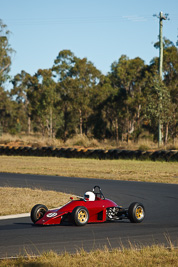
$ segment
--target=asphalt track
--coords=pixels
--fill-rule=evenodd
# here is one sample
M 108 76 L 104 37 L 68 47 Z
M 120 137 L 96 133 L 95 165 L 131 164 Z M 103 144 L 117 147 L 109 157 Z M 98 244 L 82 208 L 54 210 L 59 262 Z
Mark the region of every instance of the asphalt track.
M 164 244 L 169 247 L 171 243 L 178 247 L 178 185 L 148 183 L 119 181 L 90 179 L 51 176 L 29 175 L 0 173 L 0 186 L 26 187 L 60 191 L 73 194 L 82 195 L 87 190 L 92 189 L 94 185 L 100 185 L 105 196 L 112 199 L 119 205 L 126 207 L 132 202 L 138 201 L 144 204 L 146 211 L 146 216 L 144 221 L 140 224 L 134 224 L 127 221 L 109 222 L 98 224 L 88 224 L 83 227 L 72 226 L 74 225 L 37 227 L 32 224 L 29 217 L 4 220 L 0 220 L 0 258 L 29 254 L 38 255 L 45 251 L 53 250 L 59 253 L 66 251 L 72 253 L 83 248 L 87 251 L 98 248 L 102 248 L 106 246 L 110 249 L 117 247 L 135 245 L 139 246 L 143 245 Z

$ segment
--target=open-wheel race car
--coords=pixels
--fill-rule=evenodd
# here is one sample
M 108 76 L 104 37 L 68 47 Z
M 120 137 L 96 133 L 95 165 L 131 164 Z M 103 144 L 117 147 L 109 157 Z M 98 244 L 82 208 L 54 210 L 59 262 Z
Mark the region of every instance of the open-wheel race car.
M 46 206 L 41 204 L 38 204 L 33 207 L 31 211 L 31 218 L 32 222 L 36 225 L 52 225 L 61 224 L 67 221 L 74 224 L 78 226 L 83 226 L 88 223 L 94 223 L 110 221 L 116 221 L 125 219 L 129 219 L 133 223 L 138 223 L 142 222 L 145 216 L 145 209 L 142 203 L 135 202 L 131 203 L 128 208 L 123 208 L 119 206 L 113 201 L 105 198 L 99 186 L 95 186 L 92 191 L 87 191 L 82 198 L 80 195 L 76 201 L 71 197 L 71 201 L 65 205 L 59 208 L 48 210 Z

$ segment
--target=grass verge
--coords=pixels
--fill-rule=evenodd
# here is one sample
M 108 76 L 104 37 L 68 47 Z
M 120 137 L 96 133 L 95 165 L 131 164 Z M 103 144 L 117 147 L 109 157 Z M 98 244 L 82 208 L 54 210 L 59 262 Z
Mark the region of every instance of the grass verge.
M 178 162 L 154 162 L 150 161 L 128 160 L 107 160 L 85 159 L 70 159 L 64 158 L 42 157 L 36 157 L 4 156 L 0 156 L 0 172 L 20 173 L 27 174 L 54 175 L 58 176 L 79 177 L 91 178 L 104 179 L 119 180 L 136 181 L 148 182 L 167 183 L 178 184 Z
M 89 138 L 85 135 L 79 135 L 81 134 L 76 135 L 69 139 L 65 142 L 62 140 L 54 138 L 53 139 L 46 137 L 40 135 L 42 134 L 33 134 L 27 135 L 23 133 L 16 135 L 11 135 L 7 133 L 3 133 L 0 137 L 0 144 L 4 145 L 15 146 L 24 146 L 41 147 L 45 146 L 64 147 L 82 147 L 89 148 L 112 149 L 126 149 L 131 150 L 142 149 L 146 150 L 151 149 L 159 150 L 162 149 L 166 150 L 167 149 L 171 149 L 175 150 L 178 149 L 178 139 L 174 139 L 174 143 L 170 142 L 166 145 L 162 145 L 162 146 L 158 148 L 158 144 L 150 140 L 154 137 L 147 132 L 143 132 L 138 141 L 136 142 L 129 140 L 129 142 L 124 141 L 117 143 L 116 140 L 106 139 L 102 141 L 93 138 Z
M 27 255 L 27 257 L 20 257 L 16 259 L 12 260 L 0 260 L 0 266 L 52 266 L 56 266 L 54 267 L 63 266 L 69 267 L 76 266 L 108 266 L 106 267 L 113 266 L 111 267 L 118 266 L 173 266 L 178 266 L 178 249 L 172 248 L 167 250 L 165 247 L 156 245 L 149 247 L 144 247 L 138 250 L 135 248 L 129 249 L 123 248 L 122 250 L 118 249 L 114 249 L 110 251 L 106 248 L 103 250 L 98 250 L 88 253 L 83 250 L 80 251 L 75 254 L 66 253 L 59 255 L 51 251 L 43 254 L 41 256 L 33 258 Z
M 5 215 L 16 214 L 27 213 L 31 211 L 32 207 L 36 204 L 40 203 L 41 204 L 45 204 L 48 208 L 52 208 L 61 206 L 68 202 L 71 195 L 65 194 L 60 192 L 39 190 L 40 189 L 18 188 L 4 187 L 0 187 L 0 216 Z

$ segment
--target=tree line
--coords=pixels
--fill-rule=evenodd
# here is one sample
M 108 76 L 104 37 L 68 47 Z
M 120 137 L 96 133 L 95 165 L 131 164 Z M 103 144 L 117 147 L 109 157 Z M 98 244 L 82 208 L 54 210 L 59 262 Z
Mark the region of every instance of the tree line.
M 14 52 L 9 43 L 9 32 L 6 25 L 0 20 L 0 126 L 3 131 L 13 134 L 17 134 L 23 131 L 29 134 L 36 132 L 40 133 L 45 136 L 54 137 L 66 140 L 76 134 L 84 134 L 89 137 L 93 137 L 101 140 L 107 138 L 116 140 L 117 142 L 130 139 L 136 141 L 146 132 L 156 140 L 158 135 L 158 121 L 161 120 L 163 126 L 162 131 L 165 144 L 169 140 L 175 140 L 177 133 L 177 122 L 178 114 L 177 110 L 178 96 L 178 55 L 176 46 L 169 40 L 164 37 L 164 49 L 163 80 L 160 80 L 158 72 L 158 64 L 159 58 L 153 58 L 147 66 L 140 57 L 129 59 L 125 54 L 111 64 L 111 68 L 107 75 L 103 75 L 87 58 L 79 58 L 71 50 L 63 50 L 58 53 L 51 68 L 47 69 L 38 69 L 34 75 L 31 75 L 24 70 L 17 74 L 13 77 L 9 77 L 12 53 Z M 8 81 L 12 84 L 12 88 L 9 93 L 5 88 Z M 159 48 L 159 43 L 154 43 L 155 48 Z

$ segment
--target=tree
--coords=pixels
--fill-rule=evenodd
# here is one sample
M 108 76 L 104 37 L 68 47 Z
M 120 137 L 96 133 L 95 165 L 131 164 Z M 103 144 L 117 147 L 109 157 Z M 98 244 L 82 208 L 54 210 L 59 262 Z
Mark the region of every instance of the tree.
M 113 86 L 118 91 L 119 99 L 121 99 L 119 106 L 119 115 L 120 119 L 124 120 L 124 126 L 123 132 L 127 133 L 127 142 L 129 138 L 129 134 L 133 134 L 136 128 L 140 127 L 140 118 L 142 103 L 142 87 L 143 71 L 145 67 L 143 59 L 137 58 L 130 60 L 126 55 L 122 55 L 118 61 L 119 62 L 115 62 L 111 65 L 111 69 L 110 78 Z M 118 118 L 115 118 L 116 123 Z M 118 123 L 115 124 L 118 125 Z
M 91 95 L 90 104 L 90 108 L 92 109 L 92 113 L 90 115 L 88 119 L 88 124 L 90 128 L 91 133 L 97 138 L 99 139 L 110 138 L 112 135 L 110 129 L 110 122 L 108 117 L 108 113 L 106 109 L 107 104 L 109 101 L 110 95 L 114 94 L 114 90 L 112 86 L 111 87 L 111 82 L 108 76 L 102 75 L 100 77 L 99 83 L 95 86 L 93 91 Z
M 64 139 L 66 139 L 69 134 L 73 132 L 77 133 L 77 129 L 79 125 L 79 131 L 82 136 L 84 130 L 86 135 L 87 133 L 88 118 L 91 114 L 92 110 L 91 105 L 92 107 L 91 98 L 93 93 L 97 88 L 101 74 L 95 67 L 92 63 L 85 58 L 81 59 L 75 57 L 73 53 L 69 50 L 62 50 L 58 55 L 54 63 L 53 70 L 56 76 L 58 82 L 57 86 L 57 90 L 60 97 L 59 105 L 61 106 L 63 113 L 64 123 L 63 127 L 64 131 Z M 73 118 L 73 124 L 71 118 L 71 114 Z M 71 130 L 69 130 L 69 125 L 70 123 Z
M 52 70 L 56 75 L 57 76 L 57 80 L 61 82 L 62 81 L 64 81 L 67 77 L 71 77 L 71 70 L 75 63 L 76 58 L 74 54 L 69 50 L 61 50 L 58 55 L 54 61 L 54 66 L 53 64 Z
M 7 30 L 7 26 L 4 24 L 2 20 L 0 20 L 0 126 L 7 130 L 9 125 L 12 112 L 10 112 L 11 103 L 9 97 L 8 93 L 5 90 L 4 85 L 5 87 L 5 82 L 9 79 L 9 75 L 8 74 L 10 70 L 11 61 L 11 57 L 14 52 L 9 43 L 9 36 L 10 32 Z
M 56 83 L 56 91 L 58 98 L 58 102 L 57 100 L 56 106 L 58 110 L 58 115 L 59 127 L 57 133 L 57 137 L 61 137 L 64 141 L 66 141 L 68 137 L 75 133 L 75 114 L 73 111 L 71 96 L 71 92 L 73 89 L 74 85 L 74 81 L 72 78 L 72 69 L 75 63 L 76 58 L 73 53 L 69 50 L 62 50 L 64 51 L 60 51 L 54 62 L 54 64 L 52 68 L 54 79 L 55 77 Z
M 165 126 L 164 127 L 164 140 L 165 144 L 167 143 L 169 132 L 170 132 L 173 139 L 174 140 L 176 136 L 177 132 L 178 110 L 177 111 L 178 93 L 178 55 L 176 46 L 169 40 L 165 38 L 164 39 L 163 45 L 164 49 L 163 74 L 163 80 L 164 84 L 167 89 L 167 94 L 171 96 L 170 97 L 171 104 L 167 106 L 169 107 L 169 112 L 171 115 L 167 121 Z M 153 76 L 156 71 L 158 71 L 158 58 L 154 58 L 151 62 L 151 66 L 150 64 L 151 70 Z M 159 42 L 158 42 L 154 44 L 155 48 L 159 48 Z
M 4 24 L 0 18 L 0 86 L 9 79 L 8 72 L 9 74 L 11 62 L 11 57 L 14 52 L 15 52 L 11 47 L 9 43 L 9 35 L 10 33 L 8 29 L 7 31 L 7 25 Z
M 40 125 L 40 130 L 42 130 L 42 134 L 45 135 L 47 131 L 48 138 L 49 137 L 53 138 L 53 118 L 54 104 L 56 100 L 55 95 L 55 83 L 52 78 L 52 71 L 49 69 L 39 69 L 35 75 L 28 78 L 28 84 L 27 97 L 30 104 L 31 116 L 33 120 L 33 122 L 35 122 L 38 128 Z
M 171 111 L 170 113 L 171 107 L 171 101 L 170 94 L 168 90 L 158 75 L 155 75 L 155 77 L 151 77 L 151 79 L 149 83 L 149 87 L 145 90 L 146 105 L 145 103 L 145 113 L 152 123 L 156 122 L 155 123 L 157 126 L 160 119 L 161 121 L 165 127 L 169 121 L 170 123 L 171 119 Z
M 177 107 L 178 99 L 178 52 L 176 47 L 173 43 L 166 39 L 164 39 L 164 40 L 166 44 L 164 52 L 164 62 L 163 66 L 164 70 L 164 82 L 170 94 L 171 100 L 170 110 L 171 116 L 171 120 L 167 121 L 166 127 L 165 138 L 164 137 L 165 143 L 167 143 L 168 136 L 168 132 L 170 132 L 172 136 L 172 137 L 174 141 L 177 134 L 178 111 L 178 105 Z
M 52 71 L 49 69 L 39 69 L 37 73 L 36 72 L 36 76 L 39 82 L 37 98 L 38 98 L 38 102 L 36 111 L 39 116 L 41 121 L 43 121 L 43 125 L 46 125 L 48 136 L 52 138 L 53 136 L 53 121 L 54 107 L 56 100 L 57 102 L 56 95 L 56 87 L 55 83 L 52 78 Z
M 74 110 L 78 113 L 79 120 L 80 122 L 79 127 L 81 136 L 83 133 L 83 129 L 85 130 L 85 134 L 87 134 L 87 127 L 88 119 L 92 112 L 92 96 L 95 92 L 95 96 L 98 88 L 97 86 L 99 83 L 101 75 L 100 71 L 96 69 L 96 68 L 91 62 L 86 59 L 88 58 L 85 58 L 81 59 L 76 59 L 76 62 L 71 71 L 72 73 L 72 77 L 74 81 L 74 87 L 73 87 L 71 92 L 71 96 L 73 103 Z
M 2 129 L 4 130 L 8 130 L 8 123 L 7 123 L 10 116 L 10 114 L 8 108 L 10 104 L 10 103 L 7 92 L 4 91 L 2 87 L 0 87 L 0 127 L 4 128 Z
M 11 90 L 10 94 L 14 99 L 15 97 L 16 102 L 21 106 L 25 113 L 27 118 L 27 129 L 29 135 L 31 131 L 31 106 L 30 102 L 28 98 L 28 92 L 31 88 L 31 84 L 30 80 L 32 79 L 31 75 L 26 72 L 23 70 L 22 69 L 21 73 L 15 75 L 11 82 L 13 84 L 13 88 Z

